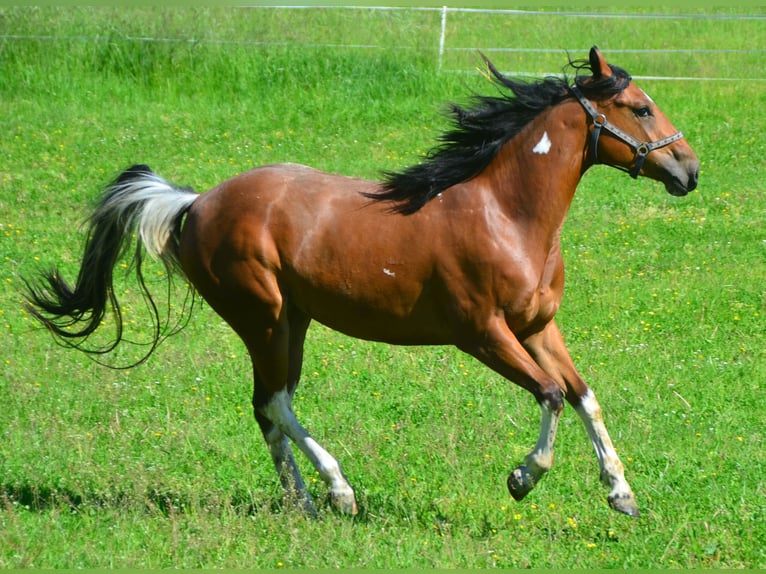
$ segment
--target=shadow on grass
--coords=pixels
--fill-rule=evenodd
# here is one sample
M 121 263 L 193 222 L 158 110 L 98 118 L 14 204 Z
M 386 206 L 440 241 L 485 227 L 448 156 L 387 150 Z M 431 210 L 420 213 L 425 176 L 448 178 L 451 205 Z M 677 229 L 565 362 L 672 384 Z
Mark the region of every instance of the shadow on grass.
M 283 497 L 281 490 L 256 492 L 243 488 L 206 494 L 196 493 L 158 486 L 102 492 L 57 487 L 30 482 L 0 484 L 0 509 L 43 513 L 54 510 L 65 511 L 76 514 L 97 511 L 137 512 L 151 515 L 169 517 L 187 514 L 225 514 L 243 517 L 266 516 L 277 514 L 308 517 L 321 520 L 328 515 L 339 515 L 324 487 L 312 492 L 312 499 L 317 513 L 306 513 L 300 501 Z M 389 494 L 368 495 L 359 493 L 359 515 L 347 517 L 360 525 L 387 520 L 391 517 L 405 515 L 427 522 L 430 527 L 433 520 L 443 525 L 449 522 L 435 511 L 431 504 L 399 499 Z
M 55 509 L 64 509 L 76 513 L 94 509 L 131 510 L 138 510 L 151 514 L 158 514 L 168 516 L 189 513 L 212 512 L 226 512 L 243 516 L 250 516 L 293 511 L 292 505 L 280 496 L 264 495 L 258 500 L 252 491 L 241 489 L 228 494 L 220 494 L 208 496 L 175 491 L 171 489 L 150 486 L 142 491 L 130 491 L 98 493 L 91 492 L 87 493 L 66 488 L 56 488 L 45 485 L 29 483 L 0 484 L 0 506 L 9 509 L 21 508 L 33 512 L 44 512 Z

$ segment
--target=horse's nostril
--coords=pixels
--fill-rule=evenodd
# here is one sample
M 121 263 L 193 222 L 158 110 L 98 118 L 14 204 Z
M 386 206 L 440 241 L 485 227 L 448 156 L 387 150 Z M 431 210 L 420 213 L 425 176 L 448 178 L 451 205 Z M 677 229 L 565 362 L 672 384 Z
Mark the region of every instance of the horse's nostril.
M 689 171 L 688 190 L 691 191 L 697 188 L 698 183 L 699 173 L 699 168 L 700 167 L 696 166 Z

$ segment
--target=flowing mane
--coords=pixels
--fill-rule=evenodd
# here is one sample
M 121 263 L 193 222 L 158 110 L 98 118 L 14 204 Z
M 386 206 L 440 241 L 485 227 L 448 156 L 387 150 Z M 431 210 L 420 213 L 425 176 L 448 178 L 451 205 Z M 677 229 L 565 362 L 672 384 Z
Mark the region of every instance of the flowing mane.
M 432 150 L 422 162 L 398 172 L 384 172 L 383 190 L 364 195 L 375 200 L 393 202 L 392 211 L 404 214 L 415 213 L 435 196 L 452 186 L 470 180 L 484 170 L 507 142 L 515 137 L 525 126 L 546 109 L 571 97 L 568 77 L 549 77 L 533 82 L 515 80 L 501 74 L 486 56 L 482 55 L 497 85 L 510 91 L 496 96 L 473 96 L 470 108 L 453 104 L 449 106 L 453 128 L 439 138 L 441 144 Z M 631 78 L 622 68 L 610 65 L 613 75 L 595 80 L 589 75 L 581 74 L 583 70 L 593 73 L 590 63 L 584 60 L 570 61 L 568 67 L 576 71 L 574 82 L 589 98 L 606 99 L 619 93 L 626 88 Z

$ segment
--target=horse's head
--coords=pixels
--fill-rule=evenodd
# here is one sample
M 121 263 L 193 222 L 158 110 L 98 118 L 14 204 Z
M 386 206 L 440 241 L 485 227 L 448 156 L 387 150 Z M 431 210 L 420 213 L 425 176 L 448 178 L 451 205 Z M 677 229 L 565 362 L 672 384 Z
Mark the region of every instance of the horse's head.
M 590 52 L 589 63 L 593 75 L 589 77 L 579 76 L 571 90 L 591 118 L 591 142 L 588 152 L 590 162 L 606 164 L 626 170 L 634 177 L 641 175 L 663 182 L 668 192 L 679 196 L 684 195 L 696 188 L 699 170 L 699 160 L 681 133 L 676 129 L 648 95 L 633 83 L 624 71 L 607 63 L 597 48 L 593 47 Z

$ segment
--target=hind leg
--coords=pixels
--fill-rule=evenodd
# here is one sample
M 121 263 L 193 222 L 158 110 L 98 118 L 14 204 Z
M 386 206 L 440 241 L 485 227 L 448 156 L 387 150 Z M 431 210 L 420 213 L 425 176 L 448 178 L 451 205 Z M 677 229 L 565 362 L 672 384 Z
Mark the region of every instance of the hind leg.
M 257 369 L 254 368 L 255 378 L 253 401 L 254 413 L 262 432 L 281 482 L 287 496 L 296 500 L 311 514 L 315 514 L 310 494 L 306 488 L 292 452 L 289 437 L 276 425 L 260 412 L 263 401 L 263 385 L 258 379 Z M 303 356 L 303 344 L 310 319 L 294 309 L 289 309 L 287 317 L 289 327 L 288 338 L 288 385 L 289 403 L 291 403 L 300 378 Z
M 305 335 L 310 320 L 307 316 L 296 309 L 285 305 L 280 310 L 279 319 L 274 328 L 267 330 L 264 337 L 249 336 L 246 340 L 256 373 L 253 403 L 256 417 L 263 431 L 282 482 L 288 489 L 300 495 L 305 502 L 307 508 L 311 508 L 310 499 L 290 449 L 288 438 L 306 455 L 321 477 L 329 485 L 332 502 L 341 511 L 348 514 L 357 514 L 357 508 L 353 490 L 344 476 L 336 459 L 318 444 L 297 420 L 292 409 L 292 398 L 299 380 L 302 363 Z
M 354 492 L 344 475 L 337 460 L 315 441 L 302 425 L 297 420 L 292 410 L 289 393 L 283 390 L 274 394 L 266 405 L 259 410 L 261 414 L 279 428 L 282 433 L 289 437 L 308 458 L 330 490 L 330 497 L 334 506 L 343 513 L 353 515 L 357 514 L 357 506 Z
M 279 428 L 256 409 L 255 417 L 260 427 L 268 447 L 282 486 L 288 499 L 294 500 L 303 507 L 305 511 L 312 515 L 316 514 L 310 494 L 306 488 L 292 451 L 289 438 Z

